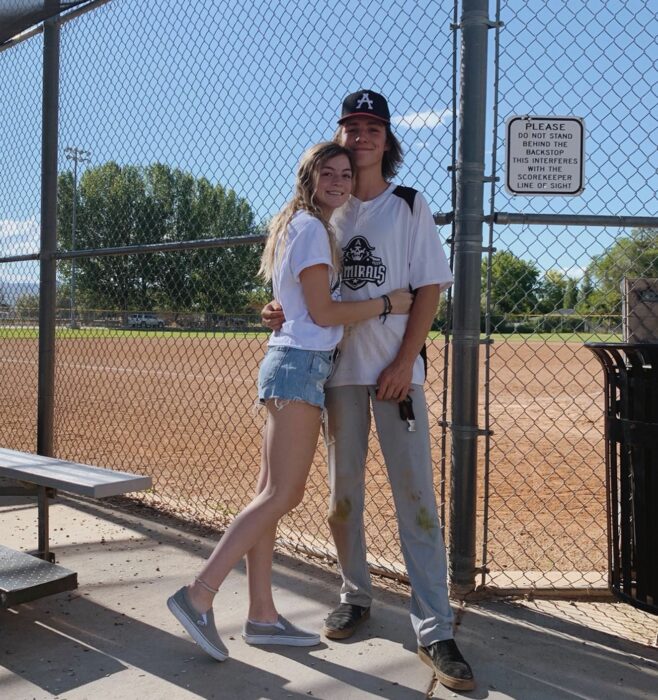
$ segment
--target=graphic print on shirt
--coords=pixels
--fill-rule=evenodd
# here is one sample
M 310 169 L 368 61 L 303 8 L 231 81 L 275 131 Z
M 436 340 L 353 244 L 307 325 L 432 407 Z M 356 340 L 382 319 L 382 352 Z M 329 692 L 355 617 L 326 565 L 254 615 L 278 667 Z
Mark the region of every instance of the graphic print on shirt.
M 375 248 L 369 244 L 366 238 L 362 236 L 354 236 L 343 249 L 343 261 L 342 282 L 352 290 L 360 289 L 368 283 L 373 283 L 377 286 L 381 286 L 386 278 L 386 265 L 382 264 L 382 259 L 373 255 Z

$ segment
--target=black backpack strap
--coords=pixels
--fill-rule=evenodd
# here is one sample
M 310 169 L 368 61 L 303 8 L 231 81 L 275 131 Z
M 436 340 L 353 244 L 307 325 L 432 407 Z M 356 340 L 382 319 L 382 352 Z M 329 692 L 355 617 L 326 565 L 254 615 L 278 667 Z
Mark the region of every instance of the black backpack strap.
M 423 360 L 425 376 L 425 379 L 427 379 L 428 368 L 427 351 L 427 346 L 425 343 L 421 349 L 420 354 L 420 355 Z
M 408 187 L 400 186 L 396 186 L 392 193 L 392 194 L 397 196 L 403 199 L 408 205 L 413 214 L 413 210 L 416 194 L 417 196 L 417 190 Z
M 418 191 L 412 188 L 399 185 L 393 190 L 393 194 L 403 199 L 409 207 L 413 214 L 413 211 L 415 200 Z M 425 343 L 420 352 L 423 362 L 425 374 L 425 378 L 427 378 L 428 363 L 427 358 L 427 347 Z M 410 288 L 410 292 L 414 293 L 416 291 Z
M 427 379 L 428 370 L 427 349 L 427 343 L 424 344 L 420 351 L 420 355 L 423 360 L 425 379 Z M 409 285 L 409 290 L 415 297 L 416 290 L 412 289 L 411 285 Z

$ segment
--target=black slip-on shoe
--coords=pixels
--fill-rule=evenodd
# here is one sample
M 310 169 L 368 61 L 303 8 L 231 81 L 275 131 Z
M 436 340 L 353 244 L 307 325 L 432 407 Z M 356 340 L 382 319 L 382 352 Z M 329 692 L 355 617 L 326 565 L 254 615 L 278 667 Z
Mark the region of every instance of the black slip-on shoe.
M 453 690 L 472 690 L 475 686 L 474 676 L 470 667 L 462 655 L 453 639 L 448 639 L 435 642 L 426 647 L 418 646 L 418 654 L 421 660 L 433 670 L 438 680 L 445 686 Z
M 371 608 L 348 603 L 341 603 L 337 608 L 332 611 L 325 621 L 323 632 L 326 637 L 330 639 L 344 639 L 350 637 L 361 623 L 369 618 Z

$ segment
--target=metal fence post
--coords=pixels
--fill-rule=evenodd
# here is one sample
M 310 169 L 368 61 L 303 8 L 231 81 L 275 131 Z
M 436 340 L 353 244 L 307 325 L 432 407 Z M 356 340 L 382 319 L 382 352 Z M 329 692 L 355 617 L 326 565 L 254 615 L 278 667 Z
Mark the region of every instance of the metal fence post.
M 457 169 L 457 192 L 455 213 L 452 380 L 452 451 L 450 529 L 450 574 L 452 592 L 458 596 L 473 590 L 475 585 L 477 454 L 478 450 L 478 415 L 481 265 L 483 229 L 484 163 L 486 114 L 487 41 L 490 24 L 488 17 L 488 0 L 464 0 L 460 25 L 462 36 L 461 62 L 460 121 Z
M 56 261 L 54 255 L 56 251 L 57 195 L 58 127 L 59 68 L 60 28 L 57 18 L 44 22 L 42 125 L 41 227 L 40 283 L 39 304 L 39 352 L 37 438 L 37 453 L 50 456 L 53 452 L 55 356 L 56 272 Z

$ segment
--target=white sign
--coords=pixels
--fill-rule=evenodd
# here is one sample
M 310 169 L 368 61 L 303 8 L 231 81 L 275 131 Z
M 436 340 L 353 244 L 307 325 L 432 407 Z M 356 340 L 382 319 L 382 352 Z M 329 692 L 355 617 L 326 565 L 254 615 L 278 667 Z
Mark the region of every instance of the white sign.
M 584 120 L 578 117 L 534 116 L 512 116 L 506 120 L 506 188 L 509 193 L 520 195 L 578 195 L 584 190 Z

